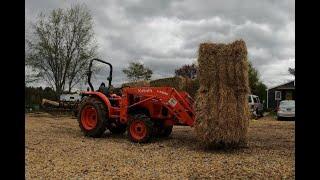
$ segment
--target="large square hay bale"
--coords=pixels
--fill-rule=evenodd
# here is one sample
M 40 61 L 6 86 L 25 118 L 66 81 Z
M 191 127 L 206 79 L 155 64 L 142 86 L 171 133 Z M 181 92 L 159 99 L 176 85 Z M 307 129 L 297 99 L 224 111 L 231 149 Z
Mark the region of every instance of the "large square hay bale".
M 141 80 L 143 81 L 130 82 L 122 84 L 121 88 L 122 86 L 122 88 L 125 87 L 149 87 L 150 85 L 149 81 Z
M 188 92 L 188 93 L 192 98 L 196 98 L 195 97 L 200 85 L 199 86 L 199 81 L 198 79 L 194 79 L 186 78 L 183 85 L 184 89 L 184 91 Z
M 244 40 L 238 40 L 230 44 L 222 44 L 204 43 L 200 44 L 198 60 L 199 65 L 198 76 L 200 87 L 197 94 L 196 103 L 196 114 L 195 131 L 200 140 L 206 145 L 210 147 L 233 147 L 246 144 L 246 136 L 248 127 L 249 117 L 248 101 L 247 97 L 249 92 L 248 77 L 247 49 Z
M 151 81 L 150 82 L 150 86 L 153 87 L 172 87 L 179 91 L 183 90 L 184 78 L 180 76 L 176 76 L 174 77 L 164 78 Z
M 196 79 L 192 79 L 180 76 L 174 76 L 176 77 L 172 77 L 154 80 L 152 81 L 150 81 L 150 86 L 155 87 L 172 87 L 176 89 L 178 91 L 186 91 L 190 96 L 194 98 L 196 93 L 199 88 L 199 81 Z

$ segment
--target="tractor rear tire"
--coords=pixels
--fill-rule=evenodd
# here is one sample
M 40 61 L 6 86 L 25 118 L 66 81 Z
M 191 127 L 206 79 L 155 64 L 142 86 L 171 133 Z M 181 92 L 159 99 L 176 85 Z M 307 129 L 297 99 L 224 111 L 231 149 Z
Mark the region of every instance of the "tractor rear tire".
M 127 129 L 126 125 L 120 124 L 110 124 L 109 123 L 108 128 L 112 134 L 124 134 L 126 131 L 126 127 Z
M 129 123 L 127 128 L 128 134 L 129 139 L 133 142 L 140 143 L 144 143 L 149 142 L 153 133 L 153 123 L 149 117 L 144 114 L 137 114 L 135 115 L 134 115 L 130 118 Z
M 92 137 L 101 137 L 102 135 L 105 131 L 107 126 L 108 121 L 107 112 L 108 114 L 107 108 L 103 102 L 97 98 L 95 97 L 86 97 L 81 103 L 79 107 L 80 110 L 78 116 L 78 122 L 81 130 L 84 134 L 85 136 Z

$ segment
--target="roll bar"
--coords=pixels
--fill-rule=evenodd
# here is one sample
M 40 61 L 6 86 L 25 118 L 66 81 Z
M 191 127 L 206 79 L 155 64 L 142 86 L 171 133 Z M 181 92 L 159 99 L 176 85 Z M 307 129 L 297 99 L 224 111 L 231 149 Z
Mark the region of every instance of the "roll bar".
M 92 91 L 94 91 L 94 89 L 91 82 L 91 78 L 92 72 L 91 70 L 93 61 L 96 61 L 109 65 L 110 69 L 109 73 L 109 77 L 107 78 L 109 87 L 111 87 L 112 76 L 112 72 L 113 68 L 111 64 L 107 62 L 100 59 L 95 58 L 90 60 L 88 75 L 88 83 Z

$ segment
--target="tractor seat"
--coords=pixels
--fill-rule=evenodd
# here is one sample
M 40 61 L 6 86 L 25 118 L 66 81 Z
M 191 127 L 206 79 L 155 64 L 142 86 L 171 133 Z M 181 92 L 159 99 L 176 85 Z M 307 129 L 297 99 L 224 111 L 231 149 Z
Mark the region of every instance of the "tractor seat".
M 112 99 L 112 97 L 110 100 L 110 92 L 108 87 L 99 87 L 98 92 L 100 92 L 104 94 L 109 100 L 112 106 L 116 106 L 117 102 L 117 101 Z
M 98 91 L 102 93 L 106 96 L 109 96 L 109 88 L 107 87 L 100 87 Z

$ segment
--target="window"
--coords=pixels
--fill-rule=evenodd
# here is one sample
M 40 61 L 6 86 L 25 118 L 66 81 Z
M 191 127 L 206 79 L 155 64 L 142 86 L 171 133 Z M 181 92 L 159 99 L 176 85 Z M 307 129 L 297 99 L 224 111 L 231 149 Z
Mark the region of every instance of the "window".
M 255 97 L 253 98 L 254 102 L 254 103 L 258 103 L 257 97 Z
M 251 96 L 248 96 L 248 102 L 251 103 Z
M 281 91 L 275 91 L 275 100 L 281 100 Z

